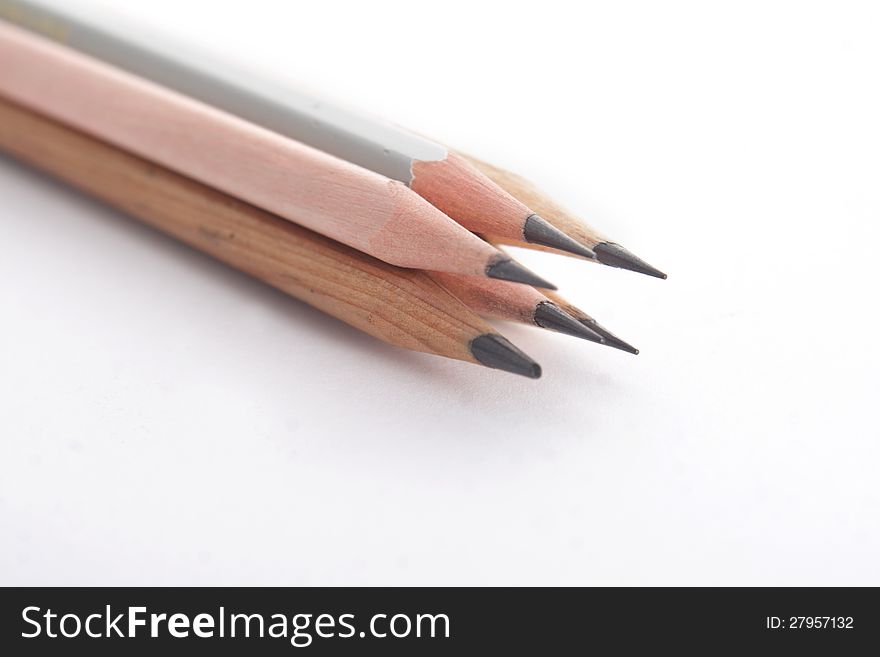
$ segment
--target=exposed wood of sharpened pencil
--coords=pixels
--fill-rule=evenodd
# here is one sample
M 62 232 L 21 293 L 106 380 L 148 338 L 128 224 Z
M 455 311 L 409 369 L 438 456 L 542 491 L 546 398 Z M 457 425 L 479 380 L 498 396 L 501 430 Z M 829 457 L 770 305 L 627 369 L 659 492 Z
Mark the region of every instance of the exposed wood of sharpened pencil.
M 553 291 L 544 289 L 538 292 L 548 301 L 600 338 L 600 340 L 593 340 L 602 344 L 637 355 L 640 351 L 621 339 L 600 324 L 592 317 Z M 493 308 L 502 308 L 511 303 L 505 297 L 523 298 L 522 293 L 502 286 L 479 286 L 473 277 L 465 277 L 450 275 L 451 280 L 475 281 L 469 286 L 477 290 L 483 289 L 488 291 L 479 292 L 471 291 L 467 287 L 456 294 L 470 306 L 489 317 L 500 315 L 492 315 Z M 527 286 L 511 286 L 515 288 Z M 504 252 L 503 246 L 499 249 Z
M 582 310 L 575 306 L 555 292 L 549 291 L 545 291 L 545 295 L 556 304 L 570 315 L 574 317 L 585 326 L 602 336 L 603 340 L 603 344 L 635 355 L 639 355 L 639 350 L 616 336 L 599 323 L 593 318 Z
M 43 34 L 70 47 L 229 112 L 247 120 L 405 184 L 471 231 L 550 246 L 591 258 L 592 252 L 548 223 L 523 204 L 442 145 L 387 122 L 308 96 L 286 85 L 263 79 L 253 72 L 237 70 L 233 62 L 218 60 L 209 53 L 199 52 L 162 34 L 148 33 L 142 24 L 133 25 L 109 11 L 85 12 L 69 2 L 65 4 L 28 0 L 0 0 L 0 16 L 15 24 Z
M 449 152 L 443 160 L 413 163 L 413 177 L 410 185 L 413 190 L 452 217 L 468 229 L 480 234 L 502 235 L 509 240 L 553 248 L 559 251 L 589 259 L 596 258 L 594 253 L 555 227 L 488 178 L 456 153 Z
M 435 272 L 430 275 L 450 292 L 469 307 L 485 317 L 518 322 L 563 333 L 598 343 L 604 343 L 603 337 L 571 315 L 544 294 L 532 287 L 481 278 Z
M 467 155 L 458 154 L 498 185 L 532 208 L 547 221 L 580 243 L 593 251 L 596 261 L 614 267 L 622 268 L 655 277 L 665 279 L 666 275 L 605 236 L 553 200 L 531 182 L 516 174 Z M 529 244 L 522 240 L 512 240 L 505 236 L 482 233 L 492 242 L 508 244 L 569 255 L 579 255 L 571 251 L 562 251 L 542 245 Z
M 15 104 L 0 100 L 0 149 L 87 192 L 198 249 L 384 341 L 405 348 L 495 367 L 537 378 L 540 368 L 423 272 L 394 267 L 96 139 Z
M 134 153 L 393 264 L 406 267 L 506 278 L 532 284 L 536 277 L 469 232 L 401 184 L 159 86 L 19 28 L 0 22 L 0 95 Z

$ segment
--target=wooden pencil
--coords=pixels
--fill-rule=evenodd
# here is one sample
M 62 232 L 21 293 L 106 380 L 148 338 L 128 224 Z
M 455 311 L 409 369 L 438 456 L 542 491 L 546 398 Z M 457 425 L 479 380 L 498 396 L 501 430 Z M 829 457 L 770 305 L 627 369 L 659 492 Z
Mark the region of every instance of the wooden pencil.
M 483 281 L 473 277 L 440 274 L 435 272 L 434 278 L 443 282 L 446 278 L 456 283 L 459 287 L 468 286 L 456 291 L 447 285 L 448 289 L 485 316 L 517 320 L 512 316 L 513 312 L 512 308 L 517 306 L 521 307 L 528 303 L 529 295 L 536 292 L 541 295 L 542 299 L 548 301 L 601 338 L 596 342 L 637 355 L 639 350 L 616 336 L 581 309 L 575 306 L 555 291 L 544 289 L 538 291 L 533 289 L 529 290 L 528 286 L 512 286 L 526 288 L 525 293 L 518 292 L 504 284 L 498 286 L 492 285 L 482 285 Z M 507 313 L 509 317 L 501 317 L 501 313 Z M 471 286 L 475 290 L 467 290 Z M 503 245 L 499 250 L 504 251 Z
M 252 71 L 239 71 L 232 61 L 219 61 L 209 53 L 199 52 L 164 35 L 147 32 L 143 25 L 133 25 L 109 12 L 86 12 L 69 1 L 63 5 L 32 0 L 0 0 L 0 16 L 11 22 L 44 35 L 87 54 L 348 161 L 405 184 L 462 225 L 475 233 L 497 235 L 510 240 L 544 245 L 593 259 L 593 251 L 565 234 L 470 165 L 467 160 L 438 143 L 381 120 L 309 96 L 285 85 L 263 79 Z
M 609 266 L 622 268 L 655 277 L 666 279 L 665 274 L 642 260 L 625 248 L 609 239 L 552 199 L 528 180 L 516 174 L 473 157 L 459 153 L 458 155 L 466 160 L 485 175 L 514 196 L 535 209 L 551 223 L 583 245 L 589 247 L 595 255 L 596 261 Z M 521 240 L 513 240 L 503 235 L 484 233 L 487 239 L 493 242 L 551 251 L 568 255 L 579 255 L 569 251 L 565 252 L 542 245 L 533 245 Z
M 397 266 L 493 277 L 540 285 L 540 279 L 468 231 L 401 184 L 111 66 L 12 25 L 0 22 L 0 95 L 113 144 Z
M 261 280 L 381 340 L 397 346 L 497 368 L 537 379 L 541 368 L 423 272 L 395 267 L 286 221 L 221 192 L 103 142 L 16 104 L 0 100 L 0 149 L 99 198 L 191 246 Z
M 575 317 L 535 288 L 482 278 L 435 272 L 430 276 L 469 307 L 485 317 L 523 323 L 563 333 L 602 344 L 604 341 L 601 335 Z
M 574 317 L 584 325 L 600 335 L 603 339 L 603 344 L 635 355 L 639 355 L 639 350 L 621 339 L 609 331 L 588 314 L 574 305 L 557 293 L 549 290 L 544 292 L 545 296 L 571 316 Z

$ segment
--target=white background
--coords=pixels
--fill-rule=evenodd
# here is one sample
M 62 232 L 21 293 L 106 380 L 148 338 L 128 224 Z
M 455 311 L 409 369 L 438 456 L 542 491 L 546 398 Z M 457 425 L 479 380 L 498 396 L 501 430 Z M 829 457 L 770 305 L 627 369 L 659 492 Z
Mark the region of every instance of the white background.
M 653 3 L 497 2 L 105 2 L 277 76 L 379 114 L 526 175 L 669 275 L 667 282 L 544 254 L 518 253 L 520 259 L 557 283 L 569 298 L 643 351 L 638 357 L 526 327 L 503 325 L 504 332 L 544 365 L 540 382 L 385 346 L 7 159 L 0 159 L 0 584 L 443 584 L 880 584 L 877 263 L 880 211 L 880 15 L 876 3 L 808 2 Z

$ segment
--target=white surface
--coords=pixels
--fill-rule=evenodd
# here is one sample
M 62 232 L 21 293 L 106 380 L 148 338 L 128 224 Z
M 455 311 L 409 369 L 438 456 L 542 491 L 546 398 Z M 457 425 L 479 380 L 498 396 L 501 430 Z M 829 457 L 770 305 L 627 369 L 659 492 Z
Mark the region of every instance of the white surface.
M 207 3 L 164 1 L 129 5 L 134 16 L 226 48 L 249 61 L 526 174 L 671 276 L 666 282 L 541 254 L 521 255 L 589 312 L 643 350 L 638 357 L 526 328 L 505 326 L 505 333 L 544 364 L 545 377 L 535 382 L 385 346 L 7 160 L 0 161 L 0 401 L 0 584 L 880 584 L 880 446 L 876 419 L 878 350 L 876 290 L 880 180 L 880 13 L 873 3 L 599 3 L 574 11 L 570 2 L 512 5 L 499 25 L 489 3 L 445 3 L 440 11 L 408 3 Z M 449 44 L 399 65 L 400 44 L 385 40 L 392 25 L 419 24 Z M 412 30 L 411 49 L 424 41 L 424 29 Z

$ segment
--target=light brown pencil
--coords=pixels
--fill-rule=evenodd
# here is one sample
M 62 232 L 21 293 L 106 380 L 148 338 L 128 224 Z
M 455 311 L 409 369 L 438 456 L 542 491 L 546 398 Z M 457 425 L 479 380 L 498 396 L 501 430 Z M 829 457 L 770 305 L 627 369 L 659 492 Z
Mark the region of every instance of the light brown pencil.
M 100 141 L 16 104 L 0 100 L 0 149 L 91 194 L 194 247 L 392 345 L 493 367 L 534 378 L 540 377 L 540 367 L 423 272 L 395 267 L 286 221 L 218 191 Z
M 594 228 L 556 202 L 532 183 L 521 176 L 468 155 L 458 154 L 496 184 L 540 214 L 545 220 L 583 245 L 591 249 L 595 255 L 595 260 L 609 266 L 622 268 L 655 277 L 666 279 L 665 274 L 642 260 L 620 245 L 606 237 Z M 483 233 L 485 237 L 495 243 L 507 244 L 568 255 L 579 255 L 569 251 L 564 251 L 537 244 L 530 244 L 523 240 L 510 239 L 507 235 Z
M 397 266 L 484 276 L 540 285 L 542 280 L 471 233 L 402 184 L 342 160 L 21 29 L 0 21 L 0 94 L 11 100 L 301 225 Z

